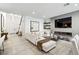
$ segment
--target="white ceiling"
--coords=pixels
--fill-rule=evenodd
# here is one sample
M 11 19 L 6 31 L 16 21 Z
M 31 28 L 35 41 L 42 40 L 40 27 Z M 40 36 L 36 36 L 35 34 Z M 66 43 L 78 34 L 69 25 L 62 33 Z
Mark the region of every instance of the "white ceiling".
M 66 6 L 64 6 L 64 3 L 0 3 L 0 10 L 4 12 L 13 13 L 22 15 L 34 17 L 39 18 L 48 18 L 56 16 L 67 13 L 74 11 L 79 10 L 79 4 L 78 6 L 74 6 L 75 3 L 72 4 L 72 2 L 70 5 Z M 33 14 L 32 15 L 32 13 L 33 13 Z

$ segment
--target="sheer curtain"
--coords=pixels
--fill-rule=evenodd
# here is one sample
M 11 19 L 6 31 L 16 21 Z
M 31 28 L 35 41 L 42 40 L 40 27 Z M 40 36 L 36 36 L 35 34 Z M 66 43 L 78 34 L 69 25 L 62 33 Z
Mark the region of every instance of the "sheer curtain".
M 1 32 L 1 13 L 0 15 L 0 34 Z
M 16 33 L 18 30 L 19 25 L 21 17 L 21 16 L 13 14 L 6 14 L 5 27 L 7 32 L 10 33 Z

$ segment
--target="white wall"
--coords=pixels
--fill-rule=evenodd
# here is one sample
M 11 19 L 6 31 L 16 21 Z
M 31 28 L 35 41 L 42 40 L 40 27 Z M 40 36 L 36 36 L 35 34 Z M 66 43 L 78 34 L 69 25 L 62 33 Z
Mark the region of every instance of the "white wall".
M 24 21 L 25 19 L 25 33 L 30 33 L 30 21 L 38 21 L 39 23 L 39 32 L 42 36 L 44 30 L 43 29 L 43 24 L 44 20 L 43 19 L 39 19 L 26 16 L 25 15 Z
M 79 34 L 79 11 L 78 11 L 71 13 L 62 15 L 55 17 L 54 17 L 51 19 L 52 23 L 52 31 L 56 31 L 67 32 L 72 32 L 73 36 L 76 34 Z M 72 28 L 55 28 L 55 19 L 66 18 L 64 17 L 68 17 L 71 16 L 72 18 Z

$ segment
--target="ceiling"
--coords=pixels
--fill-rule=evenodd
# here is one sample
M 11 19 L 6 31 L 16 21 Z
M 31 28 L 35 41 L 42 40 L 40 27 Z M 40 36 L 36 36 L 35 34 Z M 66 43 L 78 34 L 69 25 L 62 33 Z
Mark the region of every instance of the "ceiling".
M 65 6 L 63 5 L 66 3 L 0 3 L 0 11 L 6 12 L 9 13 L 20 14 L 21 15 L 34 17 L 39 18 L 48 18 L 56 16 L 67 13 L 72 12 L 78 10 L 79 10 L 79 5 L 77 5 L 74 3 L 70 3 L 69 5 Z

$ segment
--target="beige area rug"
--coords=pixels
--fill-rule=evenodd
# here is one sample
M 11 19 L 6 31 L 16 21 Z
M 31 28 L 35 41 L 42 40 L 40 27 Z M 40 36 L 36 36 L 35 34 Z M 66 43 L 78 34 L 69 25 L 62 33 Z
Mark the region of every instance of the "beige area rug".
M 50 51 L 51 54 L 58 55 L 73 55 L 73 48 L 72 43 L 67 41 L 62 40 L 58 40 L 60 41 L 57 41 L 57 44 L 55 48 Z

